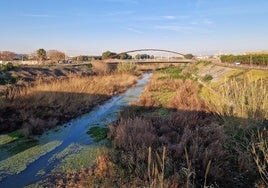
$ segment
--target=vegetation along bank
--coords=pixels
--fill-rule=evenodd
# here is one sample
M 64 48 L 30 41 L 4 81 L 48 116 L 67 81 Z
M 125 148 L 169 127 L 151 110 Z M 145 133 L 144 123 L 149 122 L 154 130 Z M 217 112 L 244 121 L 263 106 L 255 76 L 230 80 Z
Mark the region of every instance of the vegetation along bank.
M 139 101 L 133 104 L 121 113 L 117 121 L 109 125 L 109 130 L 103 129 L 108 135 L 108 140 L 104 147 L 106 151 L 101 147 L 100 152 L 92 166 L 79 168 L 70 172 L 65 172 L 65 176 L 55 174 L 51 177 L 50 182 L 45 182 L 49 185 L 89 187 L 93 186 L 108 187 L 232 187 L 263 187 L 267 182 L 265 157 L 268 151 L 266 145 L 266 130 L 268 114 L 268 99 L 266 94 L 268 85 L 268 75 L 266 71 L 254 70 L 245 70 L 219 67 L 208 62 L 202 62 L 197 64 L 183 67 L 171 67 L 155 71 L 151 80 L 145 89 Z

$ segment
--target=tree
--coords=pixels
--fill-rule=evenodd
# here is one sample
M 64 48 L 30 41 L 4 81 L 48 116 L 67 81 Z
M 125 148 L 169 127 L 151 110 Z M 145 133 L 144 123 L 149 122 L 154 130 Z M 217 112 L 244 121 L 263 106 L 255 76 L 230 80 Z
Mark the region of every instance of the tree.
M 191 54 L 187 54 L 183 56 L 187 59 L 191 59 L 195 56 Z
M 47 56 L 47 55 L 45 50 L 41 48 L 42 49 L 38 49 L 37 52 L 36 50 L 37 56 L 40 62 L 41 61 L 46 60 Z
M 135 57 L 135 59 L 141 59 L 141 54 L 136 54 Z
M 16 55 L 15 53 L 8 51 L 3 51 L 0 55 L 1 60 L 6 61 L 10 61 L 14 60 L 14 59 Z
M 102 55 L 102 59 L 116 58 L 117 58 L 117 54 L 113 52 L 107 51 L 105 52 L 103 52 Z
M 147 54 L 137 54 L 135 57 L 135 59 L 150 59 L 151 56 Z
M 48 51 L 47 55 L 49 59 L 53 61 L 58 63 L 62 60 L 65 60 L 65 53 L 64 53 L 60 51 L 55 50 L 52 50 Z
M 119 59 L 132 59 L 132 55 L 131 57 L 130 55 L 126 53 L 121 53 L 123 54 L 119 54 Z

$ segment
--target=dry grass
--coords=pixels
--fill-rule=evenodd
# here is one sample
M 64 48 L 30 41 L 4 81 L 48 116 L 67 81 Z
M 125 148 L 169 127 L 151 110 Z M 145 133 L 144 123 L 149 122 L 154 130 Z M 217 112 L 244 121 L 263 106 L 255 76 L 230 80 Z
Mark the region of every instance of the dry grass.
M 124 91 L 131 85 L 137 81 L 137 76 L 126 74 L 113 74 L 109 75 L 84 77 L 71 77 L 67 79 L 57 80 L 50 83 L 40 83 L 33 87 L 28 88 L 14 89 L 9 91 L 8 98 L 5 102 L 5 104 L 0 110 L 3 115 L 0 119 L 1 127 L 1 131 L 11 131 L 23 127 L 26 135 L 41 132 L 45 129 L 53 127 L 56 125 L 67 121 L 90 110 L 94 106 L 100 103 L 114 95 Z
M 253 156 L 254 160 L 255 163 L 257 167 L 261 178 L 264 183 L 268 186 L 268 172 L 267 168 L 268 160 L 268 153 L 267 134 L 267 130 L 265 129 L 262 131 L 258 131 L 258 134 L 256 138 L 253 134 L 251 141 L 252 141 L 251 148 L 251 152 Z
M 268 97 L 267 93 L 268 89 L 268 84 L 262 79 L 256 79 L 252 76 L 246 75 L 245 76 L 233 78 L 225 82 L 225 84 L 221 85 L 218 89 L 216 93 L 218 99 L 209 101 L 212 110 L 216 112 L 223 117 L 235 117 L 240 118 L 246 120 L 240 122 L 243 123 L 239 126 L 258 125 L 263 123 L 268 117 Z
M 117 160 L 122 167 L 130 174 L 135 175 L 135 179 L 141 179 L 144 181 L 143 186 L 150 186 L 149 177 L 152 173 L 160 175 L 161 169 L 156 169 L 157 160 L 149 163 L 154 165 L 155 172 L 151 170 L 151 174 L 147 172 L 148 155 L 152 155 L 147 151 L 150 147 L 157 153 L 161 153 L 162 147 L 166 147 L 164 188 L 172 185 L 176 187 L 202 187 L 216 186 L 227 187 L 252 187 L 254 180 L 256 183 L 256 170 L 248 148 L 250 146 L 247 133 L 242 130 L 235 130 L 231 132 L 226 131 L 226 126 L 221 126 L 223 118 L 235 122 L 242 123 L 249 118 L 264 117 L 262 113 L 255 111 L 251 108 L 246 115 L 236 116 L 227 113 L 214 115 L 216 111 L 210 112 L 211 106 L 206 105 L 203 99 L 199 98 L 200 87 L 194 81 L 187 79 L 185 80 L 177 79 L 175 73 L 173 77 L 168 74 L 173 74 L 172 69 L 168 72 L 154 74 L 149 84 L 142 95 L 136 107 L 132 106 L 129 110 L 125 110 L 120 120 L 110 126 L 110 136 L 113 140 L 114 146 L 117 152 Z M 267 90 L 263 89 L 264 84 L 251 78 L 249 84 L 239 85 L 233 85 L 228 82 L 229 89 L 222 88 L 228 86 L 224 84 L 215 97 L 223 95 L 218 101 L 233 99 L 239 100 L 245 96 L 255 96 L 260 97 L 260 101 L 266 99 L 264 94 Z M 159 116 L 159 111 L 170 111 L 164 116 Z M 257 101 L 253 102 L 249 102 L 261 108 L 259 104 L 265 105 Z M 257 94 L 253 91 L 258 88 L 263 90 Z M 224 99 L 226 93 L 231 97 Z M 240 77 L 239 83 L 244 82 Z M 235 101 L 239 107 L 239 101 Z M 153 182 L 158 181 L 156 177 Z
M 224 125 L 228 140 L 226 147 L 228 151 L 229 160 L 235 167 L 232 171 L 238 171 L 236 176 L 239 177 L 239 176 L 257 183 L 258 181 L 257 172 L 259 171 L 263 182 L 268 181 L 265 179 L 266 167 L 264 168 L 266 164 L 265 160 L 263 160 L 266 154 L 265 148 L 267 140 L 265 134 L 259 133 L 256 130 L 267 126 L 268 112 L 268 97 L 267 93 L 268 89 L 267 71 L 252 70 L 244 71 L 233 71 L 234 74 L 225 76 L 225 82 L 220 81 L 219 84 L 214 84 L 214 91 L 202 88 L 202 98 L 207 101 L 212 111 L 218 114 Z M 250 138 L 253 134 L 254 139 Z
M 97 73 L 98 74 L 106 74 L 111 72 L 112 71 L 112 67 L 108 64 L 102 61 L 93 61 L 92 63 L 93 67 L 93 71 Z
M 226 154 L 223 144 L 226 140 L 226 137 L 223 128 L 217 124 L 217 118 L 212 114 L 206 112 L 206 107 L 204 103 L 198 96 L 199 89 L 192 80 L 185 80 L 175 79 L 169 76 L 168 73 L 155 73 L 136 106 L 124 111 L 120 120 L 109 127 L 110 131 L 109 136 L 113 139 L 114 147 L 118 152 L 116 156 L 125 170 L 130 174 L 135 175 L 135 178 L 144 180 L 144 185 L 155 187 L 156 181 L 165 187 L 173 186 L 178 187 L 192 184 L 202 185 L 206 184 L 210 185 L 217 181 L 221 181 L 223 176 L 226 174 L 224 168 L 225 162 L 221 160 Z M 157 158 L 157 153 L 162 153 L 162 146 L 166 147 L 165 163 L 161 162 Z M 148 172 L 148 154 L 151 159 L 152 151 L 148 153 L 148 147 L 155 152 L 155 158 L 150 164 L 150 172 Z M 164 109 L 173 109 L 165 116 L 160 117 L 153 112 L 158 111 L 164 111 Z M 164 180 L 161 179 L 162 173 L 166 174 Z M 191 174 L 190 178 L 192 182 L 189 182 L 188 174 Z M 163 172 L 161 166 L 165 166 Z M 152 174 L 154 178 L 149 179 Z M 168 93 L 170 97 L 166 97 Z M 164 75 L 165 79 L 162 79 Z
M 200 99 L 198 95 L 199 91 L 199 89 L 196 84 L 191 80 L 187 80 L 183 82 L 182 82 L 176 90 L 175 94 L 171 100 L 169 102 L 169 107 L 178 109 L 187 110 L 206 111 L 207 111 L 207 108 L 204 101 Z
M 173 96 L 175 92 L 183 82 L 182 80 L 173 80 L 168 78 L 162 79 L 162 78 L 167 76 L 166 74 L 160 73 L 154 73 L 153 77 L 151 78 L 150 82 L 145 88 L 143 93 L 140 98 L 139 105 L 146 106 L 146 107 L 155 106 L 153 107 L 167 106 L 168 102 Z
M 187 167 L 187 163 L 185 160 L 184 148 L 188 148 L 188 159 L 196 173 L 195 180 L 197 184 L 202 184 L 207 174 L 207 182 L 211 183 L 218 180 L 224 175 L 224 171 L 222 168 L 225 162 L 221 160 L 225 155 L 223 144 L 225 141 L 225 136 L 223 128 L 211 122 L 211 117 L 205 113 L 191 112 L 185 112 L 181 111 L 164 120 L 160 118 L 137 118 L 122 119 L 117 123 L 111 126 L 110 127 L 110 137 L 113 138 L 115 148 L 121 150 L 118 154 L 120 163 L 127 169 L 130 174 L 134 174 L 139 178 L 147 180 L 146 163 L 148 159 L 148 147 L 152 147 L 154 151 L 161 153 L 161 146 L 166 146 L 167 150 L 167 158 L 165 174 L 166 174 L 173 172 L 172 175 L 181 174 L 180 169 Z M 212 161 L 209 173 L 206 170 L 210 160 Z M 181 178 L 177 183 L 183 183 L 185 179 Z M 162 172 L 160 169 L 159 173 L 153 174 L 159 176 Z M 172 177 L 170 173 L 168 178 Z
M 221 118 L 240 123 L 249 118 L 255 119 L 261 117 L 258 121 L 263 122 L 266 115 L 255 110 L 256 106 L 261 110 L 260 101 L 266 101 L 264 83 L 261 79 L 250 79 L 244 83 L 245 79 L 240 79 L 219 85 L 218 92 L 215 98 L 223 96 L 214 101 L 224 101 L 218 105 L 217 114 L 208 112 L 208 106 L 204 104 L 204 99 L 199 98 L 200 87 L 194 81 L 180 77 L 177 73 L 171 70 L 165 73 L 155 73 L 136 106 L 132 106 L 123 111 L 120 119 L 109 126 L 110 131 L 108 137 L 113 140 L 114 152 L 99 158 L 93 168 L 71 176 L 70 181 L 78 179 L 75 183 L 69 186 L 100 187 L 253 187 L 257 181 L 253 158 L 248 149 L 251 148 L 260 171 L 266 177 L 266 159 L 267 151 L 262 150 L 261 146 L 267 147 L 266 140 L 263 136 L 250 142 L 245 131 L 235 130 L 230 133 L 222 123 L 227 124 Z M 244 97 L 256 96 L 261 98 L 258 100 L 245 102 Z M 226 104 L 231 104 L 235 107 L 231 113 L 229 107 L 226 112 Z M 193 67 L 188 67 L 183 73 L 197 70 Z M 242 105 L 255 106 L 249 108 L 240 108 Z M 262 104 L 265 110 L 267 104 Z M 254 113 L 244 113 L 238 114 L 246 111 Z M 256 93 L 257 88 L 262 91 Z

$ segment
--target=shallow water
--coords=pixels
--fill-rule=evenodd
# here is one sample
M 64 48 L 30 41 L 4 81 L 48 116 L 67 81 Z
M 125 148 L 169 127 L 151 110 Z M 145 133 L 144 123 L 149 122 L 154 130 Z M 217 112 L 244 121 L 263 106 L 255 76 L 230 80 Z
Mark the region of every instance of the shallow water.
M 61 145 L 60 145 L 51 151 L 43 155 L 38 159 L 28 165 L 26 169 L 18 174 L 12 175 L 5 175 L 2 171 L 2 175 L 3 179 L 0 182 L 0 187 L 3 188 L 22 187 L 34 183 L 43 179 L 46 175 L 50 173 L 55 166 L 61 162 L 58 160 L 50 160 L 65 149 L 72 144 L 89 145 L 95 144 L 90 136 L 86 133 L 90 127 L 95 126 L 99 126 L 103 127 L 110 123 L 118 118 L 118 113 L 124 109 L 129 103 L 137 101 L 143 90 L 144 86 L 148 83 L 151 73 L 145 73 L 143 78 L 139 80 L 137 84 L 132 87 L 125 92 L 119 95 L 113 97 L 105 103 L 94 108 L 91 112 L 80 117 L 72 120 L 60 128 L 50 131 L 44 134 L 38 138 L 39 145 L 43 145 L 50 142 L 55 141 L 61 142 Z M 4 162 L 6 160 L 0 161 L 0 162 Z M 1 174 L 1 168 L 0 171 Z

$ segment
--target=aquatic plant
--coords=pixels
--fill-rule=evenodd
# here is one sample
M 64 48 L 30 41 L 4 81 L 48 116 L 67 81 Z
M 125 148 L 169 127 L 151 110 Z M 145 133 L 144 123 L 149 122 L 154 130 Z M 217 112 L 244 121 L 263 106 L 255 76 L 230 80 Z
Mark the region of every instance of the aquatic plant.
M 106 138 L 107 136 L 108 130 L 110 129 L 101 127 L 95 126 L 93 127 L 91 127 L 87 133 L 88 134 L 92 137 L 95 142 L 98 142 Z
M 0 180 L 8 175 L 18 174 L 19 173 L 26 169 L 28 165 L 36 160 L 45 154 L 51 151 L 60 145 L 61 145 L 61 142 L 57 141 L 53 141 L 46 144 L 42 145 L 35 146 L 22 152 L 15 155 L 7 159 L 0 161 Z

